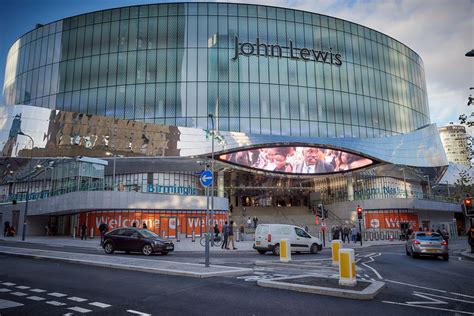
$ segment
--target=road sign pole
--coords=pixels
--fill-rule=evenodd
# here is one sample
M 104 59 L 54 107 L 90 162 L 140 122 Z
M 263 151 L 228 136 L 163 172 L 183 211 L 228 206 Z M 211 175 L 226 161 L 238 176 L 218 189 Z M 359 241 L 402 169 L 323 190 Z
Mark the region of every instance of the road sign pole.
M 205 230 L 206 230 L 205 251 L 205 267 L 209 267 L 210 263 L 209 235 L 209 188 L 206 186 L 205 190 L 206 194 L 206 205 L 207 203 L 206 211 Z

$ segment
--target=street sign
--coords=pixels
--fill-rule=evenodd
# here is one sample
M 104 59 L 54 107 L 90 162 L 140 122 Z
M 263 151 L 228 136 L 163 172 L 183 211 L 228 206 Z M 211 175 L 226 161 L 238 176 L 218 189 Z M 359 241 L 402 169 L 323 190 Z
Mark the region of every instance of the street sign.
M 213 181 L 213 176 L 211 171 L 209 170 L 204 170 L 201 172 L 200 181 L 201 185 L 205 187 L 210 187 Z

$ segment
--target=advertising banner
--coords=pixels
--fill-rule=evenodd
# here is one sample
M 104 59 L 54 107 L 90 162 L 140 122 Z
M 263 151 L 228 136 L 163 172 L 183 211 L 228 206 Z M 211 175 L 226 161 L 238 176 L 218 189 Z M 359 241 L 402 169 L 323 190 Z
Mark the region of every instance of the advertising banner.
M 372 212 L 368 211 L 364 213 L 365 219 L 365 227 L 368 229 L 400 229 L 400 222 L 408 222 L 409 226 L 417 229 L 419 226 L 419 222 L 418 215 L 413 213 L 386 212 Z

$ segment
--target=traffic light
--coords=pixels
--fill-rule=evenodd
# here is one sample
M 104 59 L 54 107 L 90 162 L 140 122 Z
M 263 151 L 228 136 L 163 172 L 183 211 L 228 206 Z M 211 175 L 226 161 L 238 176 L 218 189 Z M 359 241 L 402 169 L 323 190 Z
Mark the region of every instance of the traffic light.
M 464 199 L 464 203 L 466 214 L 466 216 L 474 216 L 474 213 L 472 207 L 472 200 L 469 194 L 466 194 L 466 198 Z
M 358 219 L 360 220 L 362 219 L 362 215 L 363 209 L 359 206 L 357 207 L 357 211 Z
M 322 218 L 323 216 L 323 206 L 322 204 L 318 204 L 316 211 L 317 215 L 316 213 L 317 217 Z

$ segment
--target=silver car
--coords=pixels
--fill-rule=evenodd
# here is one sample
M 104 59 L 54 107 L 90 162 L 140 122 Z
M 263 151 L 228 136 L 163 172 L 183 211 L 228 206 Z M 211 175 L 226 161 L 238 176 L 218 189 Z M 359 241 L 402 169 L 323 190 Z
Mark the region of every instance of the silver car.
M 410 236 L 405 245 L 406 254 L 416 258 L 421 255 L 436 256 L 441 256 L 445 262 L 449 260 L 449 251 L 447 242 L 443 238 L 440 234 L 433 232 L 413 232 Z

